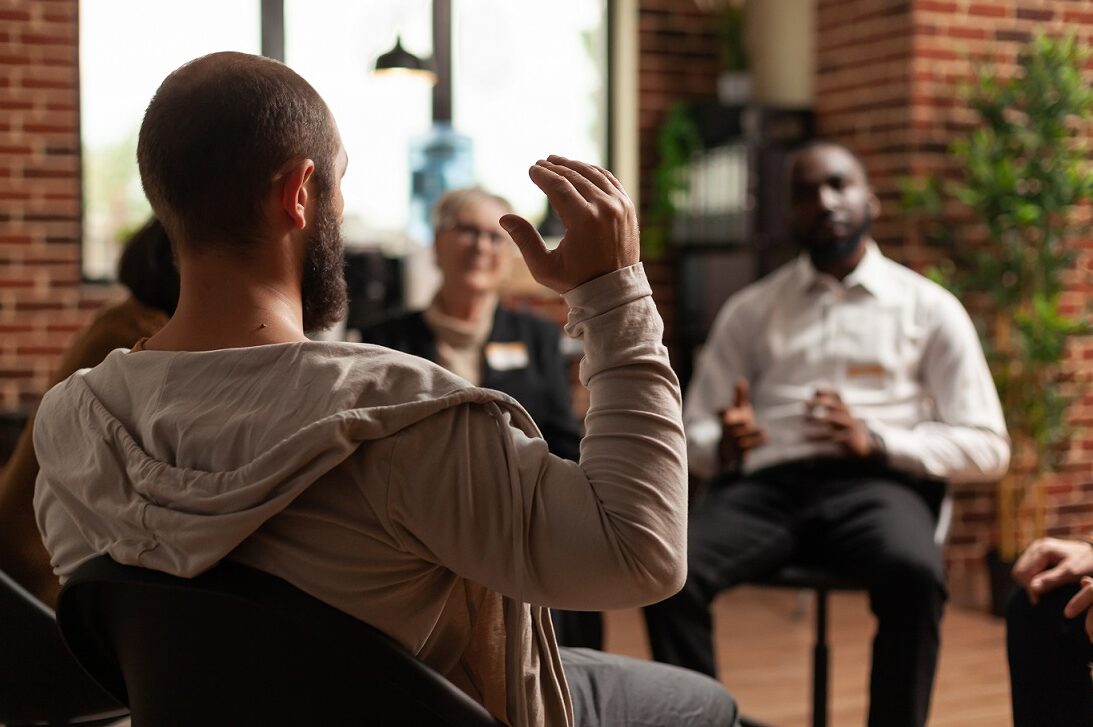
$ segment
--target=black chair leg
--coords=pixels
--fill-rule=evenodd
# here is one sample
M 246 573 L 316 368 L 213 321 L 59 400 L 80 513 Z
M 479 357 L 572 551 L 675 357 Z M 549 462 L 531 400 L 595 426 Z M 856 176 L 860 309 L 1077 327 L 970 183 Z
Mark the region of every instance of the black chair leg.
M 815 641 L 813 653 L 813 718 L 812 723 L 814 727 L 827 727 L 828 717 L 828 663 L 827 622 L 827 601 L 828 591 L 823 587 L 816 589 L 816 618 Z

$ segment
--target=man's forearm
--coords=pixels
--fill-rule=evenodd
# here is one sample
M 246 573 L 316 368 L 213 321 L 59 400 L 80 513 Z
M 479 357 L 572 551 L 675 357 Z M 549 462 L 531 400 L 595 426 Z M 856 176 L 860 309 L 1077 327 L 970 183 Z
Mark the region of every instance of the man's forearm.
M 907 429 L 871 423 L 869 427 L 883 442 L 886 461 L 894 468 L 920 475 L 957 482 L 994 480 L 1004 475 L 1009 463 L 1010 450 L 1008 439 L 1001 434 L 984 429 L 948 425 L 936 422 L 924 422 L 911 429 Z
M 586 419 L 586 434 L 582 443 L 580 464 L 615 530 L 650 568 L 682 584 L 686 555 L 686 444 L 682 426 L 679 386 L 662 341 L 663 326 L 640 264 L 611 274 L 565 295 L 571 309 L 566 331 L 584 341 L 585 355 L 580 368 L 580 379 L 590 389 L 590 406 Z

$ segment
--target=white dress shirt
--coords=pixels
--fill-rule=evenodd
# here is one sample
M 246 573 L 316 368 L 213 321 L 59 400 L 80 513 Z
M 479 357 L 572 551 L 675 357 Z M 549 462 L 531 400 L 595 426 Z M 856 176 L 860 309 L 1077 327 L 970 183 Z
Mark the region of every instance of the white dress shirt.
M 871 240 L 860 264 L 842 281 L 816 270 L 806 254 L 729 298 L 719 313 L 697 362 L 695 374 L 686 394 L 684 409 L 690 470 L 705 478 L 717 473 L 717 450 L 721 435 L 720 411 L 733 405 L 735 381 L 739 377 L 747 378 L 758 424 L 766 429 L 770 441 L 748 452 L 743 465 L 744 473 L 796 459 L 844 454 L 835 443 L 809 440 L 805 406 L 818 388 L 836 389 L 852 413 L 883 441 L 890 467 L 918 475 L 947 479 L 952 482 L 997 479 L 1007 470 L 1009 443 L 1000 403 L 974 327 L 961 303 L 944 288 L 887 258 Z

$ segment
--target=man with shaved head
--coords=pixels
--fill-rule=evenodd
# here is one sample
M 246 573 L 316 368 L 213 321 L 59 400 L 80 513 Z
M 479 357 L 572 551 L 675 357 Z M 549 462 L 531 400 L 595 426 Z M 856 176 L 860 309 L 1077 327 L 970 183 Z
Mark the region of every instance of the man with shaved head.
M 561 245 L 549 252 L 529 221 L 509 213 L 499 218 L 538 281 L 562 294 L 570 307 L 567 331 L 584 342 L 583 376 L 592 400 L 579 463 L 552 456 L 530 416 L 508 395 L 476 387 L 430 362 L 376 346 L 310 341 L 303 332 L 336 321 L 346 304 L 339 225 L 344 207 L 339 183 L 348 163 L 332 114 L 311 86 L 282 63 L 237 53 L 216 53 L 188 63 L 166 78 L 148 107 L 139 137 L 138 160 L 146 194 L 175 245 L 180 276 L 178 310 L 160 332 L 63 381 L 44 397 L 34 435 L 41 466 L 35 501 L 39 526 L 61 580 L 96 554 L 188 578 L 226 558 L 263 570 L 384 631 L 509 725 L 734 725 L 736 707 L 718 682 L 688 671 L 589 651 L 558 649 L 548 608 L 599 610 L 650 603 L 676 592 L 684 580 L 686 537 L 685 450 L 678 385 L 661 341 L 662 327 L 638 255 L 637 213 L 620 184 L 606 169 L 554 156 L 538 161 L 528 172 L 567 224 Z
M 817 140 L 796 151 L 788 168 L 788 208 L 792 233 L 803 251 L 799 258 L 730 298 L 721 309 L 700 357 L 683 406 L 690 470 L 710 481 L 703 498 L 692 508 L 687 581 L 680 594 L 645 611 L 655 659 L 716 675 L 710 604 L 718 593 L 744 581 L 769 576 L 791 560 L 812 562 L 866 583 L 878 627 L 874 642 L 869 715 L 870 727 L 920 727 L 926 723 L 937 656 L 945 585 L 940 548 L 934 543 L 934 517 L 925 497 L 940 481 L 994 480 L 1008 465 L 1009 446 L 1001 409 L 974 327 L 960 303 L 944 289 L 882 255 L 869 233 L 880 207 L 859 157 L 840 144 Z

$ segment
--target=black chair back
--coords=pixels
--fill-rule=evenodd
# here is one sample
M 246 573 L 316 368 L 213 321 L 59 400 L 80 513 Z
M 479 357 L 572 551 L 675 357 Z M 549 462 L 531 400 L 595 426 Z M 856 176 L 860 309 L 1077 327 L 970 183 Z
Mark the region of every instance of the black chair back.
M 377 629 L 308 595 L 278 577 L 228 561 L 195 578 L 184 579 L 145 569 L 120 565 L 103 555 L 83 564 L 61 591 L 57 617 L 66 642 L 92 675 L 131 710 L 134 727 L 182 725 L 412 725 L 454 727 L 482 727 L 499 723 L 480 705 Z
M 123 717 L 127 711 L 92 680 L 72 655 L 63 642 L 52 611 L 4 573 L 0 571 L 0 723 L 8 725 L 41 725 L 98 724 Z

